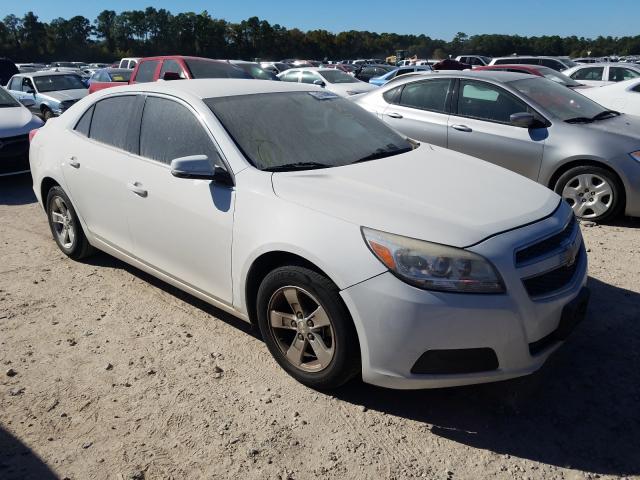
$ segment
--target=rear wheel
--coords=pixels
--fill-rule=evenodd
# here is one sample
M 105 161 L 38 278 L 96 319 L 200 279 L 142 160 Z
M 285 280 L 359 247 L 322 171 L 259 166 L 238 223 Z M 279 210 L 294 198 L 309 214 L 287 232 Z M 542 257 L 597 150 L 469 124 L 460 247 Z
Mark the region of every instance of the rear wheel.
M 287 266 L 276 269 L 267 275 L 259 288 L 257 302 L 259 327 L 266 344 L 276 361 L 293 377 L 300 382 L 313 388 L 324 389 L 335 388 L 347 382 L 360 371 L 360 360 L 356 332 L 348 311 L 339 296 L 338 288 L 326 277 L 312 270 L 297 266 Z
M 93 253 L 93 249 L 85 236 L 76 213 L 66 193 L 58 186 L 54 186 L 49 190 L 46 201 L 47 214 L 51 231 L 58 246 L 63 253 L 73 259 L 78 260 L 83 258 Z
M 602 222 L 612 218 L 618 214 L 624 202 L 622 186 L 616 176 L 607 170 L 599 167 L 585 165 L 572 168 L 559 177 L 554 189 L 572 208 L 576 216 L 582 219 Z

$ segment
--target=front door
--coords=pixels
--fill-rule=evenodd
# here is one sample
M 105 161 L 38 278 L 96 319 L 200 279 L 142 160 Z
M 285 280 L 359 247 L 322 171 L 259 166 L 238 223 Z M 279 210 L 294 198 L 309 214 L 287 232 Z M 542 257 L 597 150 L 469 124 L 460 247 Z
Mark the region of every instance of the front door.
M 527 112 L 531 110 L 525 103 L 498 86 L 484 82 L 472 80 L 460 80 L 458 100 L 452 111 L 448 124 L 448 148 L 485 160 L 513 171 L 537 181 L 542 160 L 545 140 L 547 135 L 547 128 L 536 128 L 530 129 L 513 126 L 510 122 L 510 114 Z

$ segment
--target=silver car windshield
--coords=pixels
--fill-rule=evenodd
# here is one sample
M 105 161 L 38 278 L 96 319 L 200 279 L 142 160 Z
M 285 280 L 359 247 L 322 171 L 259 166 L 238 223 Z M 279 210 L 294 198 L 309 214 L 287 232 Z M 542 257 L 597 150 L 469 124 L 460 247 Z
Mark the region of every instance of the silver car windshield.
M 21 106 L 14 97 L 2 87 L 0 87 L 0 108 L 7 108 Z
M 84 89 L 86 88 L 78 75 L 71 74 L 69 75 L 60 75 L 42 76 L 32 77 L 38 92 L 47 92 L 78 89 Z
M 350 75 L 346 73 L 336 69 L 337 70 L 325 70 L 317 72 L 323 77 L 330 83 L 335 84 L 354 83 L 358 83 L 359 81 Z
M 586 121 L 594 121 L 601 118 L 595 118 L 608 110 L 604 107 L 582 95 L 560 84 L 545 78 L 536 77 L 536 78 L 517 80 L 509 84 L 524 95 L 537 103 L 556 117 L 563 121 L 572 121 L 578 119 Z
M 556 71 L 550 68 L 546 67 L 537 67 L 540 73 L 546 78 L 560 84 L 570 87 L 576 87 L 581 85 L 580 83 L 563 74 Z
M 358 162 L 391 156 L 411 150 L 413 146 L 409 142 L 359 106 L 330 92 L 318 90 L 307 92 L 281 92 L 244 95 L 206 99 L 205 103 L 214 113 L 249 161 L 258 169 L 272 171 L 336 167 Z

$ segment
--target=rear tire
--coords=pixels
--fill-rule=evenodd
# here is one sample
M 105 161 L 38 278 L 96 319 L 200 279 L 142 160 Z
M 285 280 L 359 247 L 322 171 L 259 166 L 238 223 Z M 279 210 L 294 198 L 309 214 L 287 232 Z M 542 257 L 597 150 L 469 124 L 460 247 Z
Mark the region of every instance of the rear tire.
M 284 266 L 271 271 L 261 283 L 257 296 L 257 310 L 258 324 L 263 338 L 272 355 L 284 370 L 299 382 L 316 389 L 334 389 L 347 382 L 361 371 L 357 334 L 349 313 L 340 297 L 338 288 L 326 277 L 312 270 L 299 266 Z
M 62 188 L 58 186 L 54 186 L 48 191 L 46 202 L 46 210 L 50 228 L 55 241 L 62 252 L 69 257 L 75 260 L 79 260 L 88 256 L 94 253 L 94 249 L 89 243 L 83 231 L 77 215 L 70 200 Z
M 554 187 L 554 191 L 560 195 L 572 208 L 576 216 L 583 220 L 589 220 L 597 222 L 603 222 L 611 219 L 618 215 L 624 205 L 624 189 L 616 175 L 603 168 L 589 165 L 582 165 L 570 169 L 559 177 Z

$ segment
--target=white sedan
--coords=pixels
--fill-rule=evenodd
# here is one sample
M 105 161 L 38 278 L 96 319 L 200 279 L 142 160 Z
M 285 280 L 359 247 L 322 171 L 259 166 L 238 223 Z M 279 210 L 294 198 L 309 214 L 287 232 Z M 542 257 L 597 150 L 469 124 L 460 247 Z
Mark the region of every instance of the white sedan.
M 599 88 L 583 89 L 579 90 L 580 93 L 595 101 L 606 108 L 628 114 L 640 116 L 640 78 L 634 79 L 604 86 Z
M 376 88 L 375 86 L 357 79 L 350 75 L 338 69 L 309 67 L 307 68 L 296 68 L 287 70 L 279 74 L 278 78 L 283 81 L 288 82 L 303 83 L 316 85 L 336 94 L 342 96 L 346 97 L 367 92 Z
M 538 369 L 584 316 L 587 303 L 587 259 L 581 233 L 570 207 L 549 189 L 502 168 L 454 152 L 407 140 L 351 101 L 309 85 L 243 80 L 188 80 L 177 82 L 154 82 L 103 90 L 81 100 L 56 121 L 46 124 L 32 140 L 31 159 L 34 191 L 47 215 L 53 237 L 64 254 L 78 260 L 99 248 L 213 305 L 256 324 L 275 360 L 294 378 L 314 388 L 333 388 L 360 374 L 366 382 L 393 388 L 428 388 L 488 382 L 529 374 Z
M 628 80 L 640 77 L 640 65 L 626 63 L 622 63 L 600 62 L 602 63 L 584 64 L 580 64 L 563 71 L 563 74 L 584 85 L 592 87 L 598 87 Z
M 29 168 L 29 133 L 43 125 L 43 121 L 33 115 L 26 106 L 34 106 L 33 100 L 26 99 L 19 103 L 7 90 L 0 86 L 0 176 L 12 175 L 27 172 Z

